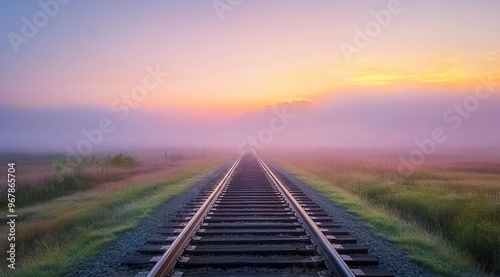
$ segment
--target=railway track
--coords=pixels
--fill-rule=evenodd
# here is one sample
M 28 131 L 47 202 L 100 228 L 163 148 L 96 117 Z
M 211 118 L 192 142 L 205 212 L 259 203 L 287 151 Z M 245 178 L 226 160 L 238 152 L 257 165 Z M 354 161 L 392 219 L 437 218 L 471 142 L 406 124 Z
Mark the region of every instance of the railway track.
M 367 248 L 356 243 L 356 239 L 348 234 L 348 230 L 343 229 L 303 192 L 288 181 L 278 177 L 256 154 L 241 155 L 220 181 L 207 186 L 173 218 L 158 229 L 155 236 L 149 239 L 147 245 L 139 249 L 135 255 L 121 262 L 130 270 L 130 276 L 142 277 L 159 276 L 191 277 L 212 276 L 277 276 L 392 276 L 390 272 L 378 268 L 378 259 L 368 254 Z

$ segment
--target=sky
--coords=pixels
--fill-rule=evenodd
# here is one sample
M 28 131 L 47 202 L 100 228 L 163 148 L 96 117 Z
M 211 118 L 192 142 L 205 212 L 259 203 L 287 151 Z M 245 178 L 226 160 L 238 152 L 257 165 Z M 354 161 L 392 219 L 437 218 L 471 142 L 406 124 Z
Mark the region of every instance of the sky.
M 0 126 L 11 133 L 2 131 L 0 141 L 6 149 L 30 149 L 38 147 L 55 150 L 78 144 L 83 139 L 82 132 L 97 127 L 103 118 L 109 118 L 115 127 L 104 139 L 102 145 L 121 145 L 206 144 L 239 145 L 242 139 L 266 127 L 270 119 L 256 116 L 264 106 L 292 100 L 306 100 L 312 103 L 300 122 L 287 126 L 285 132 L 273 135 L 280 144 L 308 143 L 336 147 L 384 147 L 413 145 L 415 139 L 427 136 L 432 129 L 443 125 L 449 127 L 459 120 L 451 114 L 443 115 L 451 107 L 472 98 L 483 77 L 500 80 L 500 2 L 495 0 L 391 1 L 248 0 L 182 1 L 92 1 L 66 0 L 16 1 L 0 0 Z M 491 89 L 487 99 L 477 99 L 479 104 L 460 126 L 449 145 L 498 146 L 498 92 Z M 246 113 L 254 114 L 256 123 L 254 129 L 236 128 Z

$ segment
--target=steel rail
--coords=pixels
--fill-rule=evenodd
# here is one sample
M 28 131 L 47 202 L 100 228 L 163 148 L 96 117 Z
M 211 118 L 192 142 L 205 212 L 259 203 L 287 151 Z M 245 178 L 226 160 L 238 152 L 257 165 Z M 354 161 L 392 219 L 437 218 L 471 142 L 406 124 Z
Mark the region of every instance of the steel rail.
M 318 247 L 318 251 L 322 254 L 328 267 L 336 276 L 349 277 L 355 277 L 354 273 L 350 269 L 349 267 L 334 248 L 327 238 L 318 227 L 314 221 L 301 206 L 297 200 L 293 196 L 284 185 L 256 153 L 254 151 L 254 156 L 259 162 L 269 180 L 276 185 L 290 204 L 305 226 L 311 236 L 311 238 Z
M 240 162 L 243 156 L 243 154 L 239 156 L 239 157 L 204 203 L 186 225 L 183 230 L 177 237 L 148 274 L 147 277 L 163 277 L 168 275 L 174 267 L 178 259 L 181 255 L 191 238 L 199 227 L 201 223 L 220 194 L 222 190 L 230 180 L 236 168 Z

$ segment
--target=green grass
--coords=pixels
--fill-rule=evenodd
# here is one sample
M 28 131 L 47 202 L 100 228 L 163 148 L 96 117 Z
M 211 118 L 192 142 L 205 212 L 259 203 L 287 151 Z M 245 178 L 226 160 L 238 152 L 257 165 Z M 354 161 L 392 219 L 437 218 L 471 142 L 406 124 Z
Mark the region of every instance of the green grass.
M 401 246 L 412 260 L 425 266 L 440 276 L 478 276 L 485 275 L 479 269 L 489 272 L 499 270 L 500 256 L 500 213 L 498 202 L 494 195 L 487 196 L 482 192 L 495 190 L 488 185 L 479 184 L 481 178 L 473 179 L 476 187 L 464 189 L 451 188 L 456 180 L 464 177 L 442 173 L 417 174 L 408 179 L 387 181 L 381 178 L 381 174 L 354 165 L 347 170 L 336 170 L 317 161 L 300 157 L 300 159 L 276 159 L 277 164 L 294 174 L 297 178 L 310 186 L 317 192 L 362 218 L 381 235 Z M 491 180 L 492 176 L 485 176 L 485 180 Z
M 195 183 L 199 178 L 194 178 L 189 175 L 174 179 L 168 182 L 151 185 L 142 185 L 128 189 L 111 198 L 107 199 L 87 210 L 73 217 L 70 223 L 66 223 L 52 232 L 57 232 L 59 236 L 42 239 L 44 243 L 56 243 L 58 247 L 50 251 L 42 258 L 37 260 L 26 270 L 21 270 L 15 276 L 34 276 L 38 277 L 62 275 L 72 261 L 91 256 L 97 252 L 101 247 L 115 238 L 116 234 L 133 228 L 139 220 L 152 212 L 158 205 L 179 194 Z

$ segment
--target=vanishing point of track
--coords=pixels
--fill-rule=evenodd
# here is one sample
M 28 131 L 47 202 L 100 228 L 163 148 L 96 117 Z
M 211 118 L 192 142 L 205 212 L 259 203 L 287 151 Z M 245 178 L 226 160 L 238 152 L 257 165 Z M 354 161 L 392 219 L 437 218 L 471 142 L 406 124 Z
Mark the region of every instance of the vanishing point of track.
M 220 182 L 205 186 L 191 202 L 186 204 L 182 210 L 157 230 L 156 235 L 148 240 L 148 244 L 138 250 L 136 255 L 122 262 L 130 268 L 131 272 L 141 270 L 131 276 L 173 276 L 177 277 L 200 276 L 277 276 L 392 276 L 390 272 L 378 268 L 378 259 L 368 254 L 367 248 L 356 243 L 356 239 L 348 234 L 348 230 L 343 229 L 303 192 L 283 176 L 275 173 L 255 154 L 248 153 L 240 156 L 227 172 Z

